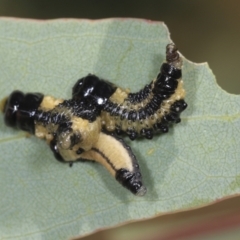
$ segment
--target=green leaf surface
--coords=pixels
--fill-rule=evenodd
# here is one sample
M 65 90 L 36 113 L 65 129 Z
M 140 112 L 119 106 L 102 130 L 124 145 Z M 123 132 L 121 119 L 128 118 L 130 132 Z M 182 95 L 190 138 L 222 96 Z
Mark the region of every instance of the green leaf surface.
M 127 221 L 148 218 L 161 214 L 203 206 L 230 195 L 239 194 L 240 190 L 240 139 L 240 97 L 226 93 L 216 84 L 216 80 L 207 64 L 194 64 L 184 59 L 183 78 L 187 94 L 186 101 L 189 105 L 182 115 L 182 122 L 172 128 L 168 134 L 156 136 L 151 140 L 139 140 L 132 142 L 126 139 L 135 153 L 139 161 L 144 181 L 149 191 L 144 197 L 136 197 L 124 188 L 99 164 L 87 163 L 77 163 L 71 168 L 56 161 L 45 142 L 34 137 L 27 138 L 25 133 L 5 127 L 1 116 L 0 124 L 0 239 L 67 239 L 73 236 L 88 234 L 98 229 L 114 226 Z M 10 19 L 0 19 L 0 70 L 1 74 L 0 83 L 1 88 L 0 99 L 16 89 L 32 92 L 41 92 L 63 98 L 70 98 L 72 87 L 77 79 L 90 73 L 94 73 L 123 87 L 136 91 L 155 78 L 165 57 L 165 45 L 171 41 L 166 26 L 161 23 L 129 19 L 112 19 L 99 21 L 75 20 L 37 21 Z

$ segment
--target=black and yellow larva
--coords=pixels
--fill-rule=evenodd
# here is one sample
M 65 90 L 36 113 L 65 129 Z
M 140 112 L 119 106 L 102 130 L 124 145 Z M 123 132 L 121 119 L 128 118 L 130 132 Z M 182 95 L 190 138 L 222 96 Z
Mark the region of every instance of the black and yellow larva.
M 184 100 L 185 92 L 182 85 L 181 72 L 182 60 L 174 44 L 168 44 L 166 50 L 166 58 L 167 62 L 162 64 L 160 72 L 155 80 L 136 93 L 129 93 L 109 82 L 91 74 L 77 81 L 72 90 L 72 98 L 68 100 L 58 99 L 38 93 L 29 93 L 25 94 L 20 91 L 14 91 L 0 103 L 4 116 L 5 125 L 26 131 L 40 138 L 46 139 L 56 159 L 62 162 L 67 162 L 71 164 L 75 161 L 84 159 L 97 161 L 104 165 L 115 178 L 125 187 L 135 194 L 141 196 L 146 193 L 146 189 L 142 182 L 140 170 L 135 156 L 129 146 L 121 139 L 114 135 L 113 131 L 126 133 L 132 141 L 139 136 L 144 136 L 150 140 L 155 132 L 167 132 L 170 124 L 180 122 L 180 114 L 187 106 Z
M 139 91 L 134 93 L 124 90 L 107 81 L 101 79 L 94 75 L 89 75 L 77 81 L 73 88 L 72 95 L 74 99 L 83 98 L 89 99 L 89 101 L 95 102 L 101 109 L 101 124 L 103 128 L 110 132 L 115 131 L 119 134 L 122 133 L 126 133 L 132 141 L 139 136 L 143 136 L 148 139 L 152 139 L 154 132 L 160 132 L 164 133 L 168 132 L 168 127 L 173 123 L 178 123 L 181 121 L 180 116 L 181 112 L 188 106 L 184 100 L 185 92 L 183 85 L 181 68 L 182 66 L 182 60 L 174 44 L 168 44 L 166 48 L 166 63 L 162 64 L 160 71 L 156 79 Z

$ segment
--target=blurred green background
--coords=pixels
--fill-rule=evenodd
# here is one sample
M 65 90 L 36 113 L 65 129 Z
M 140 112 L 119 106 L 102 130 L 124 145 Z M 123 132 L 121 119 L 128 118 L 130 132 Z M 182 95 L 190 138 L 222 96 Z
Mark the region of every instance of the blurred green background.
M 103 0 L 78 0 L 57 0 L 0 0 L 0 16 L 9 16 L 25 18 L 45 19 L 64 18 L 88 18 L 93 19 L 117 17 L 129 17 L 150 19 L 165 22 L 169 29 L 173 40 L 177 45 L 183 55 L 188 59 L 195 62 L 208 62 L 215 75 L 220 86 L 229 92 L 234 93 L 240 93 L 240 85 L 238 69 L 240 52 L 239 44 L 240 40 L 240 2 L 237 0 L 180 0 L 176 1 L 170 0 L 139 0 L 131 1 L 123 0 L 119 1 Z
M 177 45 L 183 55 L 188 59 L 194 62 L 208 62 L 215 75 L 220 86 L 231 93 L 240 94 L 239 66 L 240 46 L 240 2 L 236 0 L 154 0 L 117 1 L 105 0 L 78 0 L 57 0 L 0 0 L 0 16 L 41 19 L 70 18 L 86 18 L 95 19 L 117 17 L 123 17 L 142 18 L 165 22 L 171 33 L 171 38 Z M 226 239 L 234 240 L 240 239 L 240 198 L 237 197 L 205 208 L 184 213 L 177 213 L 172 215 L 159 217 L 153 220 L 146 221 L 132 224 L 111 230 L 99 232 L 91 236 L 84 238 L 85 240 L 98 239 L 112 240 L 133 239 L 163 239 L 167 240 L 182 239 L 217 239 L 215 240 Z M 218 227 L 214 227 L 214 222 Z

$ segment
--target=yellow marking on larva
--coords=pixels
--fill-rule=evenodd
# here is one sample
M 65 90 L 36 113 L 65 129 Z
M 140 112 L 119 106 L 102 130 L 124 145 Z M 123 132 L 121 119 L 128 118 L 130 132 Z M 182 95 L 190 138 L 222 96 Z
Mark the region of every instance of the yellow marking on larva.
M 51 96 L 44 96 L 44 97 L 39 107 L 39 109 L 41 109 L 45 111 L 51 110 L 64 101 L 63 99 L 58 99 Z
M 131 157 L 128 152 L 126 148 L 122 145 L 122 143 L 110 135 L 100 132 L 98 141 L 93 144 L 92 149 L 88 151 L 78 155 L 75 150 L 64 150 L 60 149 L 60 152 L 63 157 L 67 157 L 68 158 L 63 158 L 67 161 L 72 161 L 80 159 L 91 160 L 98 162 L 104 166 L 114 177 L 116 173 L 114 169 L 118 170 L 122 168 L 126 169 L 130 171 L 133 171 L 133 165 Z M 81 147 L 80 143 L 79 146 Z
M 110 101 L 118 104 L 122 104 L 127 97 L 128 97 L 129 91 L 130 90 L 124 90 L 120 88 L 117 88 L 113 95 L 110 97 Z
M 127 150 L 122 144 L 122 143 L 115 138 L 110 135 L 108 135 L 101 133 L 99 139 L 99 140 L 94 147 L 100 150 L 111 162 L 117 170 L 123 168 L 129 170 L 129 171 L 133 171 L 132 160 Z
M 75 145 L 73 149 L 77 150 L 80 147 L 87 151 L 91 149 L 93 145 L 94 144 L 98 141 L 100 130 L 101 132 L 101 124 L 100 117 L 97 118 L 96 121 L 92 122 L 88 122 L 90 121 L 74 116 L 71 119 L 72 124 L 71 128 L 73 129 L 73 132 L 77 132 L 80 134 L 81 138 L 81 143 Z
M 53 135 L 50 133 L 49 132 L 47 129 L 47 128 L 40 124 L 35 124 L 35 136 L 41 139 L 45 139 L 47 142 L 48 143 L 53 139 Z

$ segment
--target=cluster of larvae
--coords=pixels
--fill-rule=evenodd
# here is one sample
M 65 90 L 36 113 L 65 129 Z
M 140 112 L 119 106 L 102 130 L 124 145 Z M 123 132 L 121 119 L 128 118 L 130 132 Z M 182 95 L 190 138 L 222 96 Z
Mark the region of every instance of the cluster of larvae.
M 70 100 L 57 99 L 51 96 L 45 96 L 40 93 L 24 93 L 18 90 L 13 92 L 1 102 L 1 109 L 4 114 L 4 120 L 6 125 L 10 127 L 17 128 L 35 135 L 35 136 L 46 140 L 56 159 L 62 162 L 68 162 L 71 166 L 75 161 L 88 160 L 92 160 L 100 163 L 105 166 L 110 173 L 125 187 L 131 191 L 134 195 L 143 196 L 146 192 L 146 188 L 143 184 L 139 166 L 136 157 L 129 146 L 118 135 L 125 134 L 132 140 L 142 136 L 150 140 L 156 132 L 166 133 L 170 125 L 180 122 L 180 114 L 187 106 L 184 100 L 185 94 L 181 77 L 182 60 L 174 44 L 168 44 L 166 48 L 166 62 L 162 64 L 160 71 L 156 79 L 139 91 L 135 93 L 131 93 L 109 82 L 91 74 L 77 81 L 72 90 L 72 96 Z

